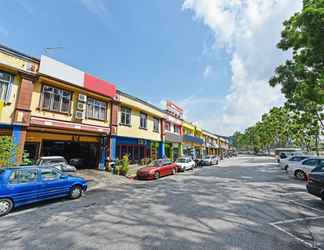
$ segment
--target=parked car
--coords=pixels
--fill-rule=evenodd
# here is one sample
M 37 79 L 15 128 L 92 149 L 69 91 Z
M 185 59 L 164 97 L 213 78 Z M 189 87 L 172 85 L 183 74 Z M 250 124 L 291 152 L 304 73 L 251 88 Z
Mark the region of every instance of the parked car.
M 195 158 L 194 160 L 195 162 L 195 166 L 198 167 L 202 167 L 203 165 L 203 159 L 199 158 Z
M 55 168 L 51 167 L 28 167 L 24 166 L 22 167 L 8 168 L 0 169 L 0 216 L 6 215 L 14 208 L 24 205 L 50 199 L 62 197 L 67 197 L 74 199 L 81 197 L 82 193 L 86 191 L 87 187 L 87 183 L 84 178 L 78 177 L 68 176 Z
M 292 176 L 296 177 L 298 179 L 305 180 L 305 182 L 308 178 L 308 174 L 312 172 L 311 171 L 317 167 L 322 166 L 320 165 L 324 164 L 324 158 L 320 157 L 311 157 L 298 162 L 296 162 L 288 166 L 288 173 Z
M 77 170 L 75 166 L 69 165 L 64 157 L 60 156 L 43 156 L 37 161 L 37 165 L 40 166 L 50 166 L 54 167 L 63 172 L 74 172 Z
M 316 171 L 310 173 L 308 178 L 307 189 L 308 193 L 309 193 L 320 198 L 324 201 L 324 166 L 320 167 L 322 168 L 316 170 Z
M 209 165 L 207 166 L 216 165 L 219 163 L 219 160 L 217 156 L 205 156 L 203 159 L 203 165 Z
M 193 158 L 187 157 L 181 157 L 176 160 L 177 170 L 180 171 L 185 172 L 183 171 L 189 170 L 193 170 L 196 164 L 192 159 Z
M 151 162 L 151 163 L 144 167 L 140 168 L 137 172 L 137 178 L 140 179 L 145 179 L 150 180 L 155 179 L 159 179 L 160 177 L 172 174 L 176 174 L 177 170 L 177 164 L 172 162 L 168 159 L 159 159 Z
M 294 156 L 284 159 L 281 160 L 279 164 L 279 165 L 282 170 L 287 170 L 289 166 L 289 164 L 297 162 L 299 162 L 312 156 L 300 155 L 301 156 L 297 155 L 299 156 Z
M 280 163 L 281 160 L 284 159 L 291 157 L 297 154 L 302 154 L 301 150 L 297 148 L 279 148 L 275 149 L 275 156 L 278 163 Z

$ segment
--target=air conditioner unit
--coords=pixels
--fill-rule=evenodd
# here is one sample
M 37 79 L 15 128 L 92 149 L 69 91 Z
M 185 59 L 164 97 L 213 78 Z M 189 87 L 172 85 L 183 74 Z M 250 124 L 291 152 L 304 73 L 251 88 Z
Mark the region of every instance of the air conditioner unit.
M 75 114 L 75 118 L 79 120 L 82 120 L 83 118 L 83 111 L 76 111 Z
M 77 105 L 77 110 L 83 111 L 84 109 L 85 111 L 86 105 L 86 104 L 81 102 L 78 102 Z
M 87 96 L 83 94 L 79 94 L 78 100 L 81 102 L 86 102 L 87 100 Z

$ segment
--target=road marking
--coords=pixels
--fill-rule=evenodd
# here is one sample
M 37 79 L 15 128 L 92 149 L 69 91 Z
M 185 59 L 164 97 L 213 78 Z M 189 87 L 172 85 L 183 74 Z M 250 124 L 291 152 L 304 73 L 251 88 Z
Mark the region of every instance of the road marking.
M 316 216 L 312 217 L 298 218 L 296 219 L 284 220 L 271 223 L 268 224 L 271 226 L 272 226 L 278 230 L 285 233 L 296 240 L 303 243 L 303 244 L 312 248 L 314 248 L 314 245 L 296 236 L 278 225 L 293 223 L 298 222 L 309 220 L 311 220 L 324 219 L 324 216 Z M 316 246 L 315 245 L 315 249 L 322 250 L 320 247 Z
M 322 210 L 315 208 L 312 207 L 299 202 L 297 202 L 292 200 L 288 200 L 286 201 L 291 202 L 303 207 L 309 209 L 313 210 L 320 213 L 324 213 L 324 210 Z

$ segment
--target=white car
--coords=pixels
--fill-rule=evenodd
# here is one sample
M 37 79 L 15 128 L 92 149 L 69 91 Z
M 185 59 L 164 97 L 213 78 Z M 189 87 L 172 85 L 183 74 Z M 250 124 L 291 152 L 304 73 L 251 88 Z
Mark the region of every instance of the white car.
M 187 170 L 193 170 L 196 164 L 195 161 L 191 160 L 193 159 L 189 157 L 181 157 L 176 160 L 176 164 L 178 169 L 178 171 L 183 171 L 183 172 Z
M 308 175 L 314 168 L 322 165 L 323 163 L 324 165 L 324 158 L 322 157 L 312 157 L 303 160 L 299 162 L 295 162 L 295 163 L 289 165 L 288 169 L 288 173 L 290 176 L 294 176 L 295 178 L 303 180 L 307 180 L 308 179 Z
M 216 156 L 205 156 L 202 161 L 203 165 L 210 166 L 214 165 L 218 165 L 219 161 L 219 158 Z
M 65 172 L 76 172 L 77 170 L 75 166 L 69 165 L 64 157 L 60 156 L 43 156 L 38 160 L 36 164 L 39 166 L 46 166 L 44 167 L 50 166 L 54 167 L 59 170 Z
M 312 156 L 300 155 L 295 155 L 297 156 L 288 157 L 290 158 L 282 159 L 279 164 L 279 165 L 282 170 L 288 170 L 289 165 L 296 163 L 311 157 Z

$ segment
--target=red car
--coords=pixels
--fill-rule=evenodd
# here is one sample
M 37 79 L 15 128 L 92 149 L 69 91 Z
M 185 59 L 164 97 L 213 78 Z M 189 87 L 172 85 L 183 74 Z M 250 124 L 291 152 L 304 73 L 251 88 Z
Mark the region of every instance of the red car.
M 148 180 L 159 179 L 160 177 L 172 174 L 172 175 L 176 174 L 176 170 L 177 168 L 176 164 L 172 162 L 168 159 L 159 159 L 153 161 L 148 165 L 146 167 L 140 168 L 137 172 L 137 178 L 140 179 L 144 179 Z

